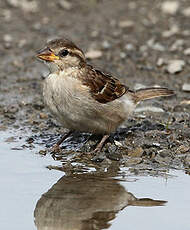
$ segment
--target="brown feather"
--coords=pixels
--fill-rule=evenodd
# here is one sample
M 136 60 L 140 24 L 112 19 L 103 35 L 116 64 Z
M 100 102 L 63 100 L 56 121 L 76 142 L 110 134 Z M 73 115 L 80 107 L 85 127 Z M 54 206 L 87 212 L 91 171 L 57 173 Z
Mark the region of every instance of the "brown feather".
M 87 65 L 87 71 L 85 75 L 81 80 L 82 80 L 83 84 L 88 86 L 90 88 L 90 92 L 93 98 L 97 101 L 101 103 L 107 103 L 112 101 L 124 95 L 128 90 L 128 89 L 125 85 L 121 84 L 119 80 L 115 78 L 108 74 L 106 74 L 96 69 L 89 65 Z
M 135 102 L 137 103 L 141 101 L 153 98 L 164 96 L 170 96 L 174 95 L 174 91 L 172 90 L 170 90 L 166 88 L 148 88 L 144 89 L 140 89 L 136 91 L 132 94 L 133 97 Z

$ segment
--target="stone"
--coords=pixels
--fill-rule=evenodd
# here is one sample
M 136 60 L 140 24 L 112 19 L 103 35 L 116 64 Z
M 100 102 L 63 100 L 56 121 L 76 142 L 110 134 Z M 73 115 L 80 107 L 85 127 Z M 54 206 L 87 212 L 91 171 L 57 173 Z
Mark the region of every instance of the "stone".
M 170 60 L 169 59 L 168 64 L 166 68 L 166 71 L 171 74 L 175 74 L 180 72 L 182 71 L 184 66 L 185 66 L 185 61 L 183 60 L 179 60 L 175 59 L 177 60 Z
M 114 140 L 114 144 L 119 147 L 122 147 L 123 146 L 121 142 Z
M 170 159 L 172 158 L 168 156 L 164 157 L 160 156 L 160 154 L 157 154 L 154 159 L 155 161 L 162 165 L 169 165 L 170 164 L 172 159 Z
M 147 43 L 148 47 L 149 47 L 155 50 L 160 51 L 165 51 L 165 47 L 161 44 L 157 42 L 155 42 L 154 38 L 152 38 L 148 40 Z
M 158 67 L 159 67 L 165 64 L 165 62 L 163 58 L 158 58 L 157 63 L 156 63 Z
M 182 87 L 182 90 L 185 91 L 190 92 L 190 84 L 186 83 L 184 83 Z
M 33 0 L 7 0 L 7 3 L 12 7 L 19 8 L 27 13 L 34 13 L 38 11 L 39 7 L 37 1 Z
M 67 10 L 71 10 L 72 6 L 72 5 L 69 1 L 63 0 L 59 0 L 58 5 L 63 9 Z
M 178 154 L 183 154 L 189 151 L 190 149 L 190 147 L 185 145 L 180 145 L 182 146 L 179 146 L 176 152 Z
M 173 25 L 172 25 L 170 29 L 162 32 L 162 36 L 168 38 L 166 37 L 170 37 L 178 33 L 179 31 L 179 27 L 175 24 Z
M 13 37 L 9 34 L 5 34 L 3 37 L 4 42 L 11 43 L 13 39 Z
M 118 25 L 119 25 L 120 28 L 126 28 L 133 27 L 134 26 L 134 22 L 130 20 L 122 20 L 124 21 L 120 21 Z
M 180 103 L 180 105 L 190 105 L 190 100 L 182 100 Z
M 179 9 L 180 4 L 179 3 L 178 1 L 166 1 L 161 4 L 161 8 L 162 12 L 168 14 L 173 15 L 177 14 L 176 13 Z
M 184 40 L 183 39 L 179 39 L 175 41 L 170 48 L 170 51 L 178 51 L 176 50 L 181 51 L 182 49 L 183 44 L 184 46 Z
M 48 117 L 48 115 L 42 112 L 39 114 L 40 119 L 47 119 Z
M 104 42 L 103 40 L 102 46 L 104 49 L 108 49 L 112 46 L 111 45 L 106 39 Z
M 182 12 L 184 16 L 189 17 L 190 17 L 190 7 L 186 7 L 188 8 L 185 8 Z
M 140 107 L 135 109 L 135 112 L 139 113 L 142 112 L 158 112 L 159 113 L 166 112 L 161 108 L 153 106 L 143 106 L 145 107 Z
M 98 50 L 90 50 L 85 54 L 86 58 L 92 59 L 96 59 L 101 57 L 102 55 L 102 51 Z
M 136 165 L 142 162 L 142 158 L 136 157 L 135 158 L 131 158 L 129 159 L 125 162 L 125 166 L 129 167 L 135 165 Z
M 142 156 L 144 151 L 142 147 L 138 147 L 134 149 L 128 151 L 128 156 L 133 157 L 141 157 Z
M 189 56 L 190 54 L 190 48 L 188 48 L 184 50 L 184 55 L 185 55 Z
M 185 164 L 189 166 L 190 168 L 190 155 L 188 155 L 185 159 Z
M 130 43 L 125 45 L 125 49 L 130 51 L 131 50 L 135 50 L 135 48 L 133 44 Z
M 126 53 L 124 52 L 120 52 L 120 56 L 122 59 L 126 58 Z

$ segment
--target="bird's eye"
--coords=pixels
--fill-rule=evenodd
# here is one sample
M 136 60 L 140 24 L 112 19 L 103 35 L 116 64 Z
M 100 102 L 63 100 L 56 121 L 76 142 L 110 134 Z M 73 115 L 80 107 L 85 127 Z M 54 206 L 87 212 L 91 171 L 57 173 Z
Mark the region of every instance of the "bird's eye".
M 62 49 L 59 53 L 59 56 L 64 57 L 68 55 L 69 51 L 65 49 L 63 51 Z

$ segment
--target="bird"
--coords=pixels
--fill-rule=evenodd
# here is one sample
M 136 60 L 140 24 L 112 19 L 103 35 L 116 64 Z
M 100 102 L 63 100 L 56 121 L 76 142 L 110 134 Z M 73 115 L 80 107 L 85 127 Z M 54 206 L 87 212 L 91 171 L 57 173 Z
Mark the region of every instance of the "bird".
M 111 133 L 114 133 L 129 117 L 141 101 L 162 96 L 170 96 L 174 95 L 174 91 L 167 88 L 155 87 L 136 90 L 132 90 L 115 77 L 110 74 L 105 73 L 95 68 L 87 62 L 84 52 L 72 41 L 64 37 L 60 38 L 54 39 L 46 43 L 44 47 L 36 53 L 37 58 L 43 61 L 49 68 L 49 74 L 45 79 L 43 83 L 43 94 L 44 102 L 51 112 L 64 128 L 70 130 L 62 136 L 53 147 L 53 151 L 58 151 L 60 144 L 73 133 L 77 131 L 100 135 L 103 137 L 92 152 L 94 153 L 100 152 Z

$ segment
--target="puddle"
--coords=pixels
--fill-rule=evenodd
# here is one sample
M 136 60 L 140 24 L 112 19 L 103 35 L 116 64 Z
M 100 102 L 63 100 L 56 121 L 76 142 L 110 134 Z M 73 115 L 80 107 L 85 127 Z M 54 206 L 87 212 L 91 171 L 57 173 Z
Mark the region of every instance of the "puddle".
M 171 177 L 141 177 L 143 176 L 123 177 L 119 176 L 114 178 L 105 173 L 99 174 L 93 173 L 89 173 L 72 176 L 56 170 L 48 170 L 46 166 L 51 165 L 58 166 L 60 162 L 55 162 L 51 157 L 47 155 L 43 157 L 35 153 L 36 149 L 31 151 L 27 149 L 21 150 L 11 150 L 11 148 L 15 149 L 19 146 L 17 142 L 3 142 L 12 135 L 5 133 L 1 133 L 0 168 L 1 199 L 0 220 L 0 229 L 7 230 L 13 229 L 18 230 L 26 229 L 31 230 L 36 229 L 41 230 L 78 229 L 82 230 L 105 229 L 121 230 L 132 229 L 139 229 L 144 230 L 150 229 L 185 230 L 189 229 L 190 224 L 190 220 L 189 216 L 190 210 L 189 206 L 190 202 L 189 190 L 190 186 L 190 177 L 181 171 L 170 171 Z

